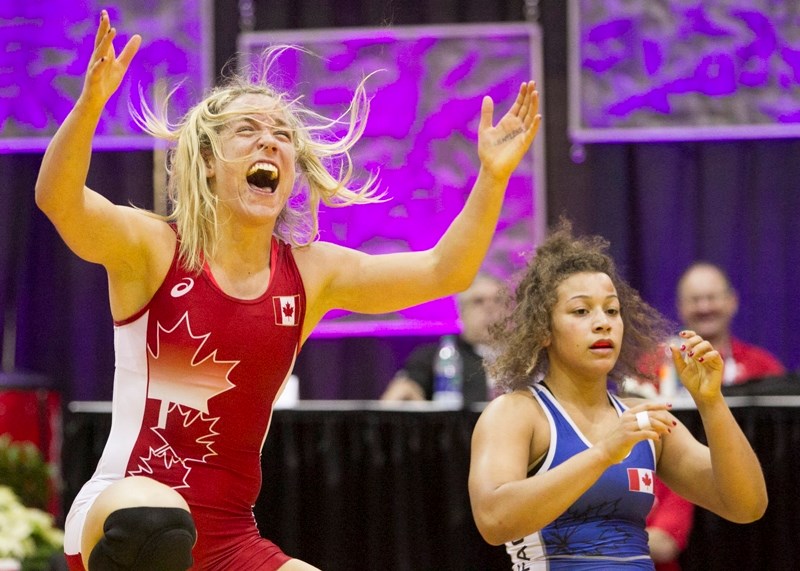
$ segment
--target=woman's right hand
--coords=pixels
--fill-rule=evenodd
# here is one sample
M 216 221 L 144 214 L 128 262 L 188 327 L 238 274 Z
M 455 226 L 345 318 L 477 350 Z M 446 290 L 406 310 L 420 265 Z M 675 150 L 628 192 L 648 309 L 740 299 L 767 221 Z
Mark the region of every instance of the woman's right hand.
M 618 463 L 625 459 L 637 443 L 646 439 L 659 440 L 665 435 L 669 433 L 676 422 L 668 411 L 670 405 L 663 403 L 652 403 L 648 402 L 630 408 L 621 415 L 617 424 L 597 445 L 608 457 L 612 464 Z M 641 423 L 638 416 L 642 418 Z
M 85 103 L 102 108 L 118 88 L 129 66 L 141 43 L 141 38 L 138 34 L 131 37 L 117 58 L 113 44 L 117 30 L 111 26 L 107 11 L 103 10 L 95 39 L 94 50 L 88 66 L 83 89 L 80 98 Z

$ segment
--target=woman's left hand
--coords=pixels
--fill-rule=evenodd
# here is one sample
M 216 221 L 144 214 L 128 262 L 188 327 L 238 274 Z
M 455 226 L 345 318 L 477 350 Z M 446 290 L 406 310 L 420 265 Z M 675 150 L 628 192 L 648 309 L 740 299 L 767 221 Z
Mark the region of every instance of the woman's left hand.
M 539 96 L 534 81 L 522 83 L 517 97 L 511 108 L 496 125 L 492 126 L 494 105 L 490 96 L 484 96 L 482 104 L 478 138 L 478 152 L 482 168 L 497 178 L 508 178 L 517 166 L 529 148 L 539 128 L 542 116 L 538 114 Z
M 675 367 L 682 383 L 690 393 L 695 401 L 717 398 L 721 395 L 721 390 L 724 362 L 721 356 L 708 341 L 690 330 L 683 330 L 679 335 L 682 341 L 681 347 L 670 346 Z
M 110 19 L 107 11 L 102 9 L 100 21 L 95 37 L 94 50 L 88 65 L 83 88 L 80 98 L 86 102 L 102 108 L 118 88 L 133 58 L 141 45 L 141 37 L 137 34 L 133 35 L 128 41 L 117 57 L 113 43 L 117 33 L 116 28 L 111 26 Z

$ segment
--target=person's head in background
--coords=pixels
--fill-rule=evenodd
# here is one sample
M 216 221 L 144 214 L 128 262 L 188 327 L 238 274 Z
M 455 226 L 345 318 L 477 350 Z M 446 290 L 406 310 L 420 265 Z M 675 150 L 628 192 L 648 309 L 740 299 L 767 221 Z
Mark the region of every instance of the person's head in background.
M 479 273 L 469 288 L 457 296 L 457 307 L 462 327 L 461 337 L 473 346 L 488 345 L 490 341 L 489 327 L 497 321 L 502 310 L 501 297 L 503 285 L 500 280 L 486 273 Z
M 730 325 L 738 309 L 738 297 L 726 273 L 717 265 L 707 262 L 695 262 L 689 266 L 678 281 L 676 295 L 676 302 L 679 318 L 687 328 L 695 331 L 716 347 L 726 347 L 730 342 Z

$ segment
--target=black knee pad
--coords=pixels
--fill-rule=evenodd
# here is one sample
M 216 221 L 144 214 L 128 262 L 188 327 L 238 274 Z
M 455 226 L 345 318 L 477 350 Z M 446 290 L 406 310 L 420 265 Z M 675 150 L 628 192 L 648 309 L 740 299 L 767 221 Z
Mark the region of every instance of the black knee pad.
M 118 509 L 107 516 L 103 526 L 104 534 L 92 551 L 89 558 L 89 571 L 184 571 L 193 565 L 191 551 L 196 539 L 196 530 L 192 517 L 186 510 L 179 508 L 141 507 Z

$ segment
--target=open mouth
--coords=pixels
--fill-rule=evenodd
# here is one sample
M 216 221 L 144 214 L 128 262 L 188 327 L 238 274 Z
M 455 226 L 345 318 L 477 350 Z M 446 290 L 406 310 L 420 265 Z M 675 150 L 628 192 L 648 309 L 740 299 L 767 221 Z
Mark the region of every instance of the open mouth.
M 247 173 L 246 177 L 248 184 L 263 190 L 274 192 L 277 187 L 279 180 L 279 173 L 277 167 L 271 163 L 259 162 L 250 167 Z

